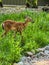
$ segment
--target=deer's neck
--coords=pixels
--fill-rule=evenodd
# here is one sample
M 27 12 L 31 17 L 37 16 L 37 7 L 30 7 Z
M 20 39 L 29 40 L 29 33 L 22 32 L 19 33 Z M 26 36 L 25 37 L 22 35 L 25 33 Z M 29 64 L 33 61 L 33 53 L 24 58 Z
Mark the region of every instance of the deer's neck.
M 27 25 L 29 21 L 25 21 L 25 25 Z

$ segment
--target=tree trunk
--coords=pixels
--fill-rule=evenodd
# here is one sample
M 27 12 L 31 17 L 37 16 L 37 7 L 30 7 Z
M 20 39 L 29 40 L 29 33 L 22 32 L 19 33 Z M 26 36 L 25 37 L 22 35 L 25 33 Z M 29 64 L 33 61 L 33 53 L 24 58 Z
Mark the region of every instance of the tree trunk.
M 0 7 L 3 7 L 2 0 L 0 0 Z

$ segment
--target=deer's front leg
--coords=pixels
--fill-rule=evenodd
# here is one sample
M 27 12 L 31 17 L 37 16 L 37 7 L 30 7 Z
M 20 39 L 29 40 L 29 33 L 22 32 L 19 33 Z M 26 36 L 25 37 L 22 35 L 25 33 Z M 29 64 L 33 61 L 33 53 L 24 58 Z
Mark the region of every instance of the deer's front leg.
M 13 36 L 15 39 L 17 31 L 14 31 L 14 36 Z
M 22 31 L 19 31 L 20 35 L 22 35 Z

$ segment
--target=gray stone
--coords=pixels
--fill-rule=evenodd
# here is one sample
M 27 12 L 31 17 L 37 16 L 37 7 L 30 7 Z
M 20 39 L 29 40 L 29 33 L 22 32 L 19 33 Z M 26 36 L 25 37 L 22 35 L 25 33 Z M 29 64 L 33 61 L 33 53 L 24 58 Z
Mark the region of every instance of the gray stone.
M 45 50 L 49 50 L 49 45 L 45 47 Z
M 28 62 L 30 62 L 32 60 L 31 57 L 27 57 Z
M 44 54 L 49 55 L 49 50 L 46 50 L 45 49 Z
M 24 56 L 25 57 L 22 57 L 21 61 L 24 62 L 28 61 L 26 60 L 28 59 Z
M 12 65 L 20 65 L 16 63 L 15 63 Z
M 19 65 L 24 65 L 24 63 L 22 61 L 17 64 Z
M 33 53 L 31 52 L 27 52 L 25 53 L 29 56 L 33 56 Z
M 31 64 L 27 62 L 25 63 L 23 64 L 25 65 L 31 65 Z
M 34 62 L 38 61 L 38 58 L 33 58 L 35 59 L 31 60 L 31 63 L 36 63 Z
M 38 53 L 36 55 L 39 59 L 40 56 L 44 57 L 46 55 L 42 52 Z
M 42 52 L 46 49 L 44 48 L 38 48 L 37 50 L 38 52 Z

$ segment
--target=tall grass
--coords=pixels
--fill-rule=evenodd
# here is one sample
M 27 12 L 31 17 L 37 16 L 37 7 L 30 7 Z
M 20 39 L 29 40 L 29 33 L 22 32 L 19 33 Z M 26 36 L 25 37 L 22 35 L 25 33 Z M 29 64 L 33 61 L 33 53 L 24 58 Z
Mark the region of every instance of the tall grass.
M 0 65 L 10 65 L 14 62 L 18 62 L 22 56 L 23 55 L 28 51 L 36 50 L 36 49 L 40 47 L 44 47 L 44 46 L 49 44 L 49 13 L 43 12 L 37 12 L 25 11 L 20 13 L 16 14 L 18 13 L 12 14 L 1 14 L 0 17 Z M 4 31 L 2 28 L 1 24 L 6 20 L 8 19 L 13 20 L 20 22 L 24 22 L 25 16 L 29 16 L 33 19 L 34 23 L 28 23 L 28 26 L 24 29 L 22 33 L 23 37 L 23 39 L 22 39 L 20 34 L 18 33 L 16 34 L 16 38 L 13 38 L 13 32 L 15 31 L 10 31 L 3 39 L 1 36 Z

